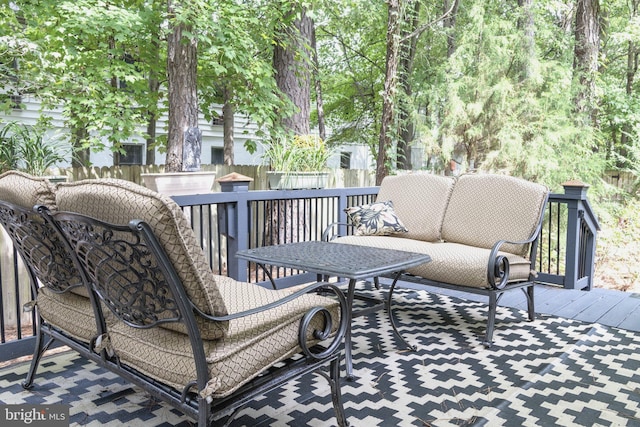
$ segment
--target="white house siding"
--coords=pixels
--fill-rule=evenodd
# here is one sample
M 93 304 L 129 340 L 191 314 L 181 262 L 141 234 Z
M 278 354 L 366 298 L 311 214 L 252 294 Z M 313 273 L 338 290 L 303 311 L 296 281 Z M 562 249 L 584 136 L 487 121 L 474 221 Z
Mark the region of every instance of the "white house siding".
M 259 126 L 242 115 L 236 113 L 234 131 L 234 164 L 239 165 L 260 165 L 263 150 L 260 144 L 261 138 L 255 135 Z M 212 147 L 223 148 L 223 125 L 213 125 L 201 115 L 198 126 L 202 132 L 202 151 L 201 160 L 202 164 L 210 164 Z M 366 146 L 362 145 L 345 145 L 336 149 L 336 154 L 327 162 L 330 168 L 340 168 L 340 152 L 351 152 L 350 169 L 370 169 L 373 160 Z M 10 113 L 2 117 L 2 121 L 18 121 L 28 125 L 34 125 L 41 113 L 39 101 L 32 97 L 24 97 L 22 101 L 25 109 L 15 109 Z M 51 133 L 57 133 L 68 134 L 68 130 L 65 126 L 61 108 L 53 110 L 43 110 L 42 113 L 52 118 L 53 129 Z M 101 167 L 113 165 L 113 153 L 107 148 L 99 152 L 92 151 L 90 157 L 93 166 Z M 157 134 L 161 135 L 167 131 L 167 116 L 164 115 L 157 120 Z M 247 140 L 257 141 L 258 151 L 251 155 L 243 146 Z M 156 150 L 156 164 L 165 164 L 165 154 Z M 136 136 L 125 142 L 144 144 L 144 137 Z M 57 165 L 63 167 L 70 167 L 70 162 Z M 146 153 L 143 149 L 143 165 L 146 161 Z M 222 106 L 220 106 L 217 113 L 221 114 Z M 140 129 L 141 135 L 146 129 Z M 104 145 L 108 145 L 106 139 Z

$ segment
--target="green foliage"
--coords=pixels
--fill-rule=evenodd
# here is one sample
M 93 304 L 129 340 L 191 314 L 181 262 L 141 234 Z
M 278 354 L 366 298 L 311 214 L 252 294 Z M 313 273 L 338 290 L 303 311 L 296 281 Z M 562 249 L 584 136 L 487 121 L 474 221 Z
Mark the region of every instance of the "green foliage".
M 16 140 L 13 136 L 13 128 L 18 124 L 14 122 L 3 125 L 0 129 L 0 173 L 13 169 L 17 169 L 18 163 Z
M 45 174 L 48 169 L 62 162 L 71 161 L 72 152 L 70 144 L 59 137 L 50 134 L 50 127 L 46 120 L 33 126 L 29 126 L 22 123 L 14 122 L 5 123 L 0 132 L 0 141 L 3 145 L 0 149 L 0 170 L 19 169 L 33 175 L 41 176 Z
M 35 93 L 45 108 L 61 108 L 67 127 L 73 131 L 83 129 L 91 138 L 77 143 L 99 150 L 104 148 L 103 138 L 115 151 L 133 135 L 138 135 L 148 119 L 148 111 L 158 111 L 157 98 L 149 94 L 145 74 L 155 63 L 145 56 L 153 34 L 157 35 L 160 18 L 142 10 L 138 2 L 129 1 L 107 4 L 99 1 L 82 0 L 72 1 L 15 2 L 16 16 L 19 16 L 21 29 L 5 37 L 12 44 L 21 47 L 10 52 L 12 56 L 20 58 L 20 93 Z
M 318 55 L 320 63 L 319 75 L 322 82 L 324 107 L 327 125 L 333 129 L 333 133 L 329 139 L 332 144 L 343 143 L 355 143 L 369 145 L 372 153 L 376 153 L 380 126 L 385 64 L 386 5 L 382 2 L 373 2 L 362 0 L 351 0 L 343 2 L 324 2 L 322 10 L 316 10 Z
M 598 130 L 581 124 L 575 116 L 572 84 L 573 34 L 563 30 L 563 24 L 571 20 L 570 11 L 558 3 L 536 2 L 532 12 L 535 19 L 535 49 L 527 51 L 528 34 L 517 24 L 524 21 L 526 11 L 515 8 L 506 8 L 503 1 L 475 1 L 461 6 L 456 17 L 454 44 L 456 48 L 448 58 L 443 43 L 447 34 L 433 26 L 418 42 L 434 54 L 417 56 L 416 75 L 431 76 L 428 84 L 422 86 L 413 105 L 427 105 L 426 114 L 419 128 L 428 159 L 438 159 L 437 164 L 447 164 L 454 150 L 464 156 L 464 169 L 477 169 L 512 174 L 545 183 L 555 190 L 561 189 L 561 183 L 570 179 L 577 179 L 598 185 L 601 174 L 608 165 L 605 153 L 601 148 L 603 136 Z M 428 68 L 431 74 L 426 74 L 423 68 Z
M 573 43 L 574 10 L 572 3 L 544 0 L 533 3 L 533 40 L 523 29 L 528 11 L 504 0 L 472 0 L 459 3 L 452 28 L 443 24 L 441 3 L 421 2 L 416 27 L 403 15 L 405 33 L 417 30 L 415 62 L 408 79 L 411 91 L 393 95 L 398 103 L 407 106 L 411 123 L 417 128 L 415 148 L 423 148 L 427 167 L 441 173 L 455 151 L 464 154 L 467 169 L 499 171 L 543 182 L 556 190 L 567 179 L 579 179 L 592 185 L 591 196 L 606 197 L 606 188 L 599 183 L 602 170 L 614 166 L 640 174 L 640 77 L 629 81 L 628 53 L 640 45 L 640 19 L 627 2 L 616 0 L 601 2 L 602 14 L 606 17 L 598 78 L 597 122 L 585 124 L 574 113 Z M 48 108 L 62 106 L 66 127 L 73 132 L 84 129 L 90 138 L 76 144 L 95 149 L 103 148 L 104 140 L 117 151 L 121 143 L 142 133 L 147 121 L 166 111 L 166 31 L 168 22 L 186 22 L 193 27 L 188 35 L 198 42 L 198 93 L 201 110 L 209 120 L 225 99 L 275 141 L 286 141 L 278 117 L 292 113 L 292 105 L 278 95 L 271 64 L 277 28 L 287 22 L 293 1 L 229 0 L 178 2 L 174 16 L 167 16 L 167 2 L 123 0 L 106 2 L 99 0 L 17 0 L 0 4 L 0 93 L 34 95 Z M 319 67 L 317 71 L 322 87 L 326 125 L 331 131 L 326 142 L 368 144 L 373 155 L 377 155 L 385 69 L 387 4 L 365 0 L 316 1 L 304 3 L 316 23 Z M 149 79 L 155 74 L 161 89 L 150 90 Z M 11 107 L 6 97 L 0 99 L 0 110 Z M 414 6 L 416 2 L 401 1 L 401 10 Z M 391 134 L 398 135 L 405 124 L 397 123 Z M 4 157 L 16 150 L 3 143 Z M 256 141 L 248 141 L 246 148 L 256 150 Z M 117 81 L 126 84 L 126 89 L 113 84 Z M 525 49 L 534 40 L 533 50 Z
M 269 144 L 265 144 L 263 158 L 264 163 L 270 166 L 272 170 L 282 172 L 292 172 L 296 171 L 303 172 L 320 171 L 326 168 L 327 159 L 332 155 L 332 151 L 327 148 L 322 139 L 314 135 L 297 135 L 292 138 L 284 138 L 274 141 Z
M 206 37 L 200 36 L 199 45 L 199 53 L 198 88 L 200 105 L 207 119 L 211 120 L 220 104 L 224 102 L 223 92 L 227 92 L 227 100 L 239 111 L 246 114 L 262 128 L 267 129 L 270 134 L 276 136 L 281 131 L 277 128 L 279 121 L 277 117 L 281 114 L 290 114 L 292 108 L 278 94 L 273 74 L 272 61 L 273 20 L 278 16 L 275 6 L 249 2 L 221 1 L 216 4 L 214 19 L 202 24 L 205 28 Z

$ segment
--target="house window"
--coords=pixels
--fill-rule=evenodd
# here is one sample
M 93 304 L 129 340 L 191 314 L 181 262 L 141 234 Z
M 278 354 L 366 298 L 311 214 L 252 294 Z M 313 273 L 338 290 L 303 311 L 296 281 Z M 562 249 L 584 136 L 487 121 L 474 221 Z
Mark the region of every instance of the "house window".
M 211 150 L 211 164 L 224 164 L 224 149 L 219 147 L 212 147 Z
M 10 95 L 10 99 L 11 107 L 12 109 L 21 110 L 23 106 L 22 105 L 22 97 L 19 95 Z
M 125 154 L 121 153 L 119 163 L 122 165 L 142 165 L 143 145 L 141 144 L 123 144 L 122 147 Z
M 212 119 L 212 125 L 215 126 L 223 126 L 224 122 L 224 119 L 222 115 L 214 115 Z
M 349 152 L 341 152 L 340 157 L 340 167 L 343 169 L 350 169 L 351 165 L 351 153 Z

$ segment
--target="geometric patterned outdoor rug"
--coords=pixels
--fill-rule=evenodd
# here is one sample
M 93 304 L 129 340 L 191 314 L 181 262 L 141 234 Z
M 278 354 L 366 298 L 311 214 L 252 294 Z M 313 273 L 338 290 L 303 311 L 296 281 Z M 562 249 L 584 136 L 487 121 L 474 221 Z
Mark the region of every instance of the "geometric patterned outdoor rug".
M 541 315 L 533 322 L 528 322 L 525 311 L 499 307 L 493 348 L 487 349 L 479 342 L 484 330 L 487 305 L 417 290 L 398 289 L 394 299 L 398 323 L 405 338 L 419 349 L 413 352 L 399 348 L 385 313 L 380 312 L 355 319 L 353 326 L 354 382 L 343 381 L 342 389 L 346 415 L 352 427 L 394 426 L 640 426 L 640 334 L 599 325 Z M 66 352 L 43 359 L 32 391 L 24 391 L 20 385 L 28 369 L 28 362 L 0 370 L 0 403 L 69 404 L 71 425 L 105 426 L 188 426 L 193 422 L 168 406 L 154 402 L 141 391 L 72 352 Z M 332 426 L 335 422 L 327 381 L 315 374 L 294 381 L 254 402 L 237 417 L 232 426 Z M 380 295 L 380 291 L 370 290 L 371 294 Z

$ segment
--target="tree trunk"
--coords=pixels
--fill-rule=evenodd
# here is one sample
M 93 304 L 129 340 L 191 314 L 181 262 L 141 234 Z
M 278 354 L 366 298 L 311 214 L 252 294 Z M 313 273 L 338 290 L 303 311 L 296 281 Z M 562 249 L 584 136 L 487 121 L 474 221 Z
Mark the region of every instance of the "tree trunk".
M 313 55 L 313 73 L 315 85 L 316 105 L 318 117 L 318 127 L 319 137 L 324 141 L 326 138 L 325 117 L 324 115 L 321 82 L 319 72 L 319 65 L 317 52 L 315 24 L 312 28 L 311 48 Z
M 224 102 L 222 110 L 223 116 L 223 129 L 224 147 L 223 152 L 224 160 L 224 164 L 229 166 L 234 165 L 234 107 L 232 103 L 231 88 L 225 85 L 223 90 Z
M 88 138 L 89 134 L 87 128 L 84 126 L 72 129 L 73 140 L 72 144 L 75 150 L 75 153 L 72 159 L 72 167 L 76 167 L 80 168 L 90 165 L 90 148 L 82 148 L 84 141 Z
M 397 151 L 397 168 L 404 170 L 412 170 L 411 144 L 415 137 L 415 131 L 414 120 L 411 114 L 414 109 L 412 99 L 413 96 L 412 91 L 411 76 L 413 72 L 414 61 L 416 50 L 418 35 L 407 38 L 403 37 L 403 41 L 400 47 L 401 55 L 401 59 L 399 71 L 399 84 L 403 92 L 402 100 L 399 104 L 398 123 L 400 127 Z M 402 32 L 406 35 L 414 32 L 418 25 L 418 20 L 421 2 L 414 0 L 414 7 L 412 13 L 407 18 L 406 29 Z
M 457 14 L 459 7 L 459 0 L 445 0 L 443 6 L 443 12 L 445 13 L 443 23 L 447 39 L 447 61 L 449 61 L 455 52 L 456 48 L 456 28 Z M 457 160 L 454 152 L 445 153 L 443 150 L 443 154 L 449 155 L 448 167 L 445 163 L 444 171 L 448 176 L 453 173 L 457 167 Z M 444 121 L 445 108 L 437 108 L 436 113 L 437 126 L 440 126 Z M 437 137 L 438 145 L 441 150 L 445 144 L 443 139 L 444 135 L 443 132 L 439 132 Z M 445 93 L 445 99 L 443 99 L 440 105 L 443 107 L 447 105 L 448 101 L 446 98 L 449 95 Z M 455 168 L 451 168 L 452 164 Z
M 299 18 L 294 19 L 292 28 L 283 28 L 278 35 L 274 51 L 273 63 L 276 74 L 276 82 L 279 89 L 294 105 L 296 112 L 291 116 L 282 118 L 281 123 L 286 130 L 298 135 L 306 135 L 310 133 L 310 87 L 311 73 L 310 66 L 312 55 L 308 47 L 312 45 L 313 31 L 313 20 L 306 15 L 306 10 L 303 6 Z M 301 240 L 300 236 L 305 236 L 305 218 L 308 212 L 292 202 L 289 209 L 287 201 L 280 201 L 271 205 L 269 222 L 265 237 L 270 239 L 274 244 L 294 242 Z M 289 14 L 294 14 L 295 10 L 291 10 Z M 292 219 L 297 217 L 297 223 Z
M 628 41 L 627 57 L 626 80 L 625 88 L 627 96 L 631 97 L 633 92 L 633 86 L 636 74 L 638 70 L 639 58 L 640 50 L 634 41 Z M 629 135 L 632 133 L 632 125 L 627 121 L 623 126 L 620 139 L 620 143 L 622 151 L 622 156 L 626 158 L 628 154 Z M 634 18 L 638 16 L 639 1 L 635 0 L 630 4 L 631 8 L 631 18 Z
M 156 165 L 156 152 L 155 148 L 156 136 L 157 116 L 156 107 L 154 106 L 147 111 L 147 116 L 148 120 L 147 125 L 146 152 L 146 165 Z M 152 65 L 149 69 L 148 86 L 151 100 L 157 105 L 157 102 L 160 84 L 158 75 L 157 68 Z M 157 41 L 152 41 L 153 55 L 154 61 L 159 59 L 159 45 Z
M 578 0 L 576 12 L 574 58 L 574 75 L 579 85 L 574 101 L 575 110 L 578 114 L 589 118 L 591 124 L 596 124 L 596 111 L 595 92 L 596 74 L 598 70 L 598 59 L 600 40 L 599 4 L 598 0 Z
M 295 113 L 288 117 L 282 117 L 281 121 L 284 128 L 300 135 L 310 134 L 310 70 L 309 63 L 310 53 L 308 47 L 311 43 L 313 23 L 312 19 L 306 15 L 306 11 L 303 7 L 300 17 L 293 20 L 293 28 L 284 28 L 279 34 L 275 44 L 273 61 L 277 86 L 289 99 L 295 106 Z M 291 14 L 296 13 L 291 10 Z
M 445 13 L 451 11 L 444 17 L 443 24 L 446 31 L 447 37 L 447 58 L 451 57 L 455 51 L 456 47 L 455 28 L 457 16 L 459 5 L 459 0 L 445 0 L 444 5 L 444 9 Z
M 385 81 L 384 86 L 382 115 L 376 166 L 376 185 L 380 185 L 382 181 L 389 173 L 389 162 L 388 153 L 392 145 L 392 140 L 391 135 L 393 122 L 397 88 L 399 56 L 400 23 L 400 0 L 388 0 L 388 19 L 386 41 L 387 39 Z
M 521 10 L 521 17 L 518 21 L 518 27 L 523 36 L 523 54 L 522 63 L 520 71 L 520 81 L 524 81 L 530 78 L 533 72 L 533 64 L 536 59 L 535 40 L 535 22 L 532 8 L 533 4 L 533 0 L 518 0 L 518 4 Z
M 156 140 L 156 126 L 157 122 L 154 113 L 148 112 L 147 116 L 148 118 L 147 126 L 146 149 L 146 158 L 145 165 L 155 165 L 156 161 L 155 150 L 154 144 Z
M 171 27 L 167 37 L 167 65 L 169 116 L 168 125 L 167 155 L 165 168 L 166 172 L 177 172 L 182 171 L 183 163 L 183 145 L 186 133 L 191 129 L 197 128 L 198 122 L 197 87 L 197 39 L 184 35 L 193 32 L 191 26 L 183 22 Z M 173 6 L 176 2 L 169 0 L 168 7 L 171 26 L 174 11 Z

